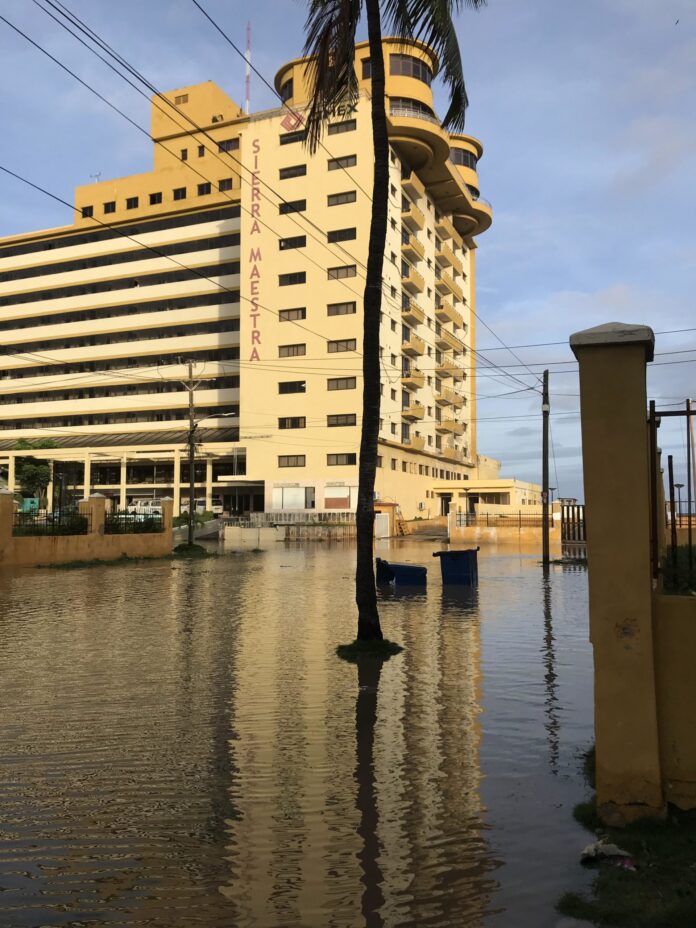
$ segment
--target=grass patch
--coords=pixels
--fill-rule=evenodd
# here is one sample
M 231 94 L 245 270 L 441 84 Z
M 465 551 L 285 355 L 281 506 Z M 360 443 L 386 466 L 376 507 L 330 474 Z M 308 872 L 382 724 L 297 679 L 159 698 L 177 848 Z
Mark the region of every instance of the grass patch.
M 351 663 L 355 663 L 362 658 L 371 658 L 383 660 L 387 660 L 391 657 L 400 653 L 404 650 L 400 645 L 385 639 L 380 641 L 361 641 L 356 639 L 349 644 L 337 645 L 335 653 L 339 658 Z
M 212 552 L 200 545 L 196 544 L 181 543 L 174 548 L 174 556 L 178 558 L 201 558 L 201 559 L 218 556 L 215 552 Z
M 669 547 L 665 553 L 661 567 L 661 571 L 663 579 L 663 591 L 668 594 L 681 595 L 687 595 L 696 594 L 696 552 L 694 556 L 694 566 L 690 572 L 689 567 L 689 550 L 688 545 L 682 545 L 676 548 L 676 565 L 673 559 L 673 548 Z
M 596 803 L 594 799 L 575 806 L 574 816 L 581 825 L 594 834 L 626 850 L 637 867 L 636 871 L 625 870 L 608 860 L 599 864 L 590 894 L 564 893 L 557 905 L 558 911 L 565 916 L 585 920 L 601 928 L 693 928 L 696 924 L 696 811 L 684 812 L 671 808 L 667 821 L 645 820 L 632 823 L 623 828 L 609 828 L 601 822 L 597 813 Z M 594 785 L 595 760 L 593 747 L 583 756 L 583 771 L 590 784 Z
M 124 555 L 118 558 L 107 560 L 93 559 L 77 560 L 60 564 L 47 564 L 37 565 L 38 568 L 43 569 L 69 570 L 83 568 L 102 566 L 117 566 L 127 564 L 135 564 L 143 562 L 170 560 L 172 556 L 170 555 L 159 557 L 132 557 Z

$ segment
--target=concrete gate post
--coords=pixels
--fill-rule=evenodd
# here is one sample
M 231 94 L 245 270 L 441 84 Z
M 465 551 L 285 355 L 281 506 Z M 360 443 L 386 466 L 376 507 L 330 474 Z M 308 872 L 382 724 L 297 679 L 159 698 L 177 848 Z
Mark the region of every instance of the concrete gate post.
M 649 327 L 612 323 L 571 335 L 570 345 L 579 363 L 586 523 L 589 579 L 590 639 L 594 647 L 594 675 L 597 801 L 600 815 L 608 824 L 622 824 L 641 817 L 663 815 L 665 808 L 661 777 L 658 731 L 651 598 L 649 444 L 647 422 L 646 362 L 653 359 L 654 333 Z
M 14 511 L 14 494 L 8 489 L 0 488 L 0 564 L 3 560 L 12 543 L 12 539 Z

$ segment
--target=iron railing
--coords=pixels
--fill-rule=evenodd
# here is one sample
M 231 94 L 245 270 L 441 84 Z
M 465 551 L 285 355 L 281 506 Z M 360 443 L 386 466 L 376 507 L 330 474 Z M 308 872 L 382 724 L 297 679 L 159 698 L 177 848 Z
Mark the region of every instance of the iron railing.
M 105 519 L 104 532 L 111 535 L 124 534 L 140 534 L 159 533 L 164 530 L 162 514 L 152 514 L 132 513 L 125 510 L 118 510 L 106 514 Z
M 323 512 L 309 511 L 287 512 L 283 511 L 250 513 L 240 516 L 223 517 L 221 521 L 225 524 L 246 527 L 271 527 L 277 525 L 302 524 L 308 525 L 317 524 L 355 523 L 355 512 L 347 510 L 340 510 L 335 512 Z
M 525 513 L 521 511 L 502 513 L 489 512 L 479 513 L 456 512 L 456 527 L 520 528 L 527 527 L 542 528 L 542 515 Z M 550 528 L 555 527 L 551 521 Z
M 13 519 L 13 536 L 18 537 L 41 536 L 57 536 L 84 535 L 89 533 L 91 526 L 90 515 L 81 513 L 75 509 L 64 509 L 51 512 L 46 511 L 26 512 L 15 512 Z

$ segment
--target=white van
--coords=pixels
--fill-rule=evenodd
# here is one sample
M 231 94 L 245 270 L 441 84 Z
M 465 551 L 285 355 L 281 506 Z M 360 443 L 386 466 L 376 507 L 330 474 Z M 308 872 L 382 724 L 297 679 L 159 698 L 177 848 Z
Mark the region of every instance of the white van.
M 162 501 L 156 498 L 148 497 L 144 498 L 133 499 L 127 507 L 127 511 L 133 515 L 142 516 L 162 515 Z
M 221 497 L 213 496 L 211 500 L 211 505 L 209 510 L 207 509 L 205 497 L 199 498 L 195 498 L 194 505 L 194 513 L 201 514 L 210 510 L 216 516 L 222 515 L 224 511 Z M 188 498 L 183 498 L 181 502 L 180 513 L 184 514 L 189 512 L 189 502 Z

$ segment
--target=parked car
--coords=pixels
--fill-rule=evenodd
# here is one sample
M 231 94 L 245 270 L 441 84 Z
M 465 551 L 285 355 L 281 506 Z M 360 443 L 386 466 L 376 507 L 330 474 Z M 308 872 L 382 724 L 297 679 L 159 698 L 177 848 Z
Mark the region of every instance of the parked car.
M 211 505 L 207 508 L 205 497 L 194 498 L 194 512 L 198 514 L 202 514 L 207 511 L 211 511 L 215 516 L 222 515 L 224 511 L 221 497 L 214 496 L 211 500 Z M 189 502 L 188 498 L 184 498 L 181 502 L 180 511 L 182 515 L 189 512 Z

